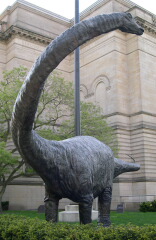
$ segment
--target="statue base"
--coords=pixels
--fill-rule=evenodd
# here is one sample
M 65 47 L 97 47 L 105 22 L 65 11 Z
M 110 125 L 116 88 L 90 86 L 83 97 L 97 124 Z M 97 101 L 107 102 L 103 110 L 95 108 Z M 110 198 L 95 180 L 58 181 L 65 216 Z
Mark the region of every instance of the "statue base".
M 62 222 L 79 222 L 79 206 L 77 205 L 66 205 L 65 207 L 65 211 L 60 212 L 59 215 L 59 221 Z M 98 218 L 98 211 L 92 210 L 92 220 L 97 220 Z

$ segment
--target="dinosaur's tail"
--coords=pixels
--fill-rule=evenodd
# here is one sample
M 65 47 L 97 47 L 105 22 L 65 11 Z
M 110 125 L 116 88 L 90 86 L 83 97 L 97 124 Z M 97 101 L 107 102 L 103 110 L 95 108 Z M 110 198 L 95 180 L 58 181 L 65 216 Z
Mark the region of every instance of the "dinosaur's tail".
M 114 178 L 121 174 L 125 172 L 138 171 L 140 169 L 140 165 L 139 164 L 126 162 L 120 159 L 116 158 L 114 158 L 115 165 L 114 172 Z

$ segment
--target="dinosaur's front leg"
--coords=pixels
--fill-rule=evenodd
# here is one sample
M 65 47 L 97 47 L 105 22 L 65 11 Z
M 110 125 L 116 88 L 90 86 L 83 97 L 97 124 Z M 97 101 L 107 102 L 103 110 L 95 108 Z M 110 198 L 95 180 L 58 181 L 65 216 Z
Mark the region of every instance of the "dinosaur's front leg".
M 54 222 L 58 222 L 58 212 L 59 198 L 58 198 L 52 194 L 48 193 L 47 189 L 46 191 L 45 198 L 44 200 L 45 204 L 45 217 L 47 221 Z
M 110 216 L 111 199 L 112 197 L 112 187 L 108 187 L 106 188 L 105 188 L 103 192 L 99 195 L 98 200 L 98 212 L 99 210 L 98 222 L 99 224 L 103 224 L 104 227 L 109 227 L 111 225 Z
M 92 222 L 91 216 L 92 212 L 92 202 L 88 202 L 90 203 L 80 203 L 79 206 L 79 210 L 80 224 L 87 224 Z

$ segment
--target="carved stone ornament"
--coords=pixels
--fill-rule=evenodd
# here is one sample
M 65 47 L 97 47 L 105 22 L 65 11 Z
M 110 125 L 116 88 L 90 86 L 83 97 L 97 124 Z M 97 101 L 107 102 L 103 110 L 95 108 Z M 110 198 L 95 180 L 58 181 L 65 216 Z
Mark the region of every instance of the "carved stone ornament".
M 154 15 L 152 18 L 153 24 L 156 28 L 156 17 Z

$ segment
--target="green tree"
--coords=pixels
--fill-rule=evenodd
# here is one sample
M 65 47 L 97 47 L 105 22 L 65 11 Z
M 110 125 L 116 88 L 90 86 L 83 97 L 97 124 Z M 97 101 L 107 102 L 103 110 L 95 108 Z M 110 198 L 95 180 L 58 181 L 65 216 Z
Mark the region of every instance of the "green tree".
M 18 68 L 14 68 L 13 70 L 9 71 L 5 71 L 3 74 L 3 79 L 0 80 L 0 212 L 2 211 L 1 206 L 2 198 L 7 186 L 13 179 L 17 178 L 23 174 L 23 169 L 22 167 L 24 163 L 17 155 L 16 148 L 15 148 L 8 150 L 7 149 L 6 145 L 10 138 L 11 117 L 14 103 L 27 71 L 25 67 L 22 67 Z
M 0 139 L 7 143 L 8 137 L 10 137 L 10 129 L 11 117 L 13 108 L 15 101 L 16 98 L 25 76 L 27 71 L 26 68 L 22 67 L 18 68 L 14 68 L 13 70 L 9 71 L 4 71 L 3 75 L 3 79 L 0 80 Z
M 74 99 L 74 95 L 72 83 L 68 82 L 63 79 L 59 73 L 55 72 L 54 73 L 50 75 L 46 83 L 41 96 L 34 124 L 34 130 L 35 130 L 42 136 L 48 139 L 61 140 L 62 140 L 63 137 L 61 133 L 62 128 L 61 127 L 63 122 L 65 121 L 69 121 L 71 118 L 73 113 Z
M 89 102 L 90 103 L 81 102 L 81 135 L 86 135 L 95 137 L 109 146 L 110 146 L 116 156 L 117 156 L 118 150 L 117 140 L 115 132 L 113 128 L 108 125 L 103 115 L 102 115 L 100 107 L 95 105 L 94 104 Z M 73 107 L 71 117 L 70 119 L 63 122 L 60 130 L 61 130 L 59 134 L 62 136 L 62 139 L 73 137 L 75 132 L 74 129 L 74 116 Z
M 34 129 L 42 136 L 48 139 L 60 140 L 74 136 L 74 92 L 72 83 L 65 81 L 56 71 L 50 75 L 45 85 L 40 101 L 34 124 Z M 24 161 L 17 157 L 16 148 L 11 149 L 8 151 L 6 147 L 10 137 L 11 117 L 16 97 L 27 73 L 27 69 L 23 67 L 19 67 L 9 71 L 4 71 L 3 80 L 0 81 L 0 138 L 1 142 L 0 147 L 0 186 L 1 184 L 0 202 L 7 186 L 13 179 L 23 175 L 23 167 Z M 82 135 L 88 135 L 93 136 L 111 146 L 115 153 L 117 149 L 117 147 L 115 135 L 113 129 L 109 127 L 101 113 L 100 108 L 91 103 L 87 103 L 81 102 L 81 115 Z

